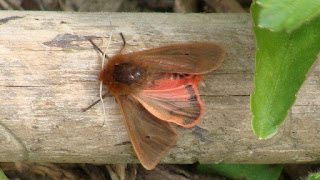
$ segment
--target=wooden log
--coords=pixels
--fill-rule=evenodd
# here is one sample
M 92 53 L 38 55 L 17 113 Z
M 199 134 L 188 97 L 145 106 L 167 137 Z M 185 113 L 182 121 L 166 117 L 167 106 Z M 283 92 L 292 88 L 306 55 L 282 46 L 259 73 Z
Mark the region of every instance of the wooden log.
M 320 77 L 319 65 L 315 65 L 299 94 L 296 102 L 284 124 L 280 126 L 279 131 L 272 139 L 260 140 L 253 134 L 251 127 L 251 116 L 249 104 L 249 96 L 253 91 L 254 60 L 255 44 L 250 14 L 173 14 L 151 13 L 86 13 L 0 11 L 0 120 L 0 162 L 14 161 L 88 163 L 123 163 L 138 162 L 128 138 L 119 110 L 114 98 L 105 98 L 106 114 L 104 114 L 100 103 L 85 113 L 81 110 L 99 98 L 99 83 L 97 79 L 101 66 L 101 56 L 92 47 L 85 37 L 98 37 L 94 40 L 101 48 L 106 48 L 110 34 L 114 33 L 107 53 L 111 56 L 118 52 L 122 44 L 119 32 L 123 32 L 128 43 L 127 51 L 137 51 L 158 46 L 188 42 L 214 41 L 224 44 L 227 50 L 226 60 L 218 70 L 208 74 L 201 85 L 200 92 L 206 108 L 204 116 L 198 126 L 188 129 L 177 127 L 179 139 L 177 144 L 161 162 L 166 163 L 192 163 L 198 161 L 202 163 L 290 163 L 318 162 L 320 154 L 320 140 L 318 136 L 320 129 Z

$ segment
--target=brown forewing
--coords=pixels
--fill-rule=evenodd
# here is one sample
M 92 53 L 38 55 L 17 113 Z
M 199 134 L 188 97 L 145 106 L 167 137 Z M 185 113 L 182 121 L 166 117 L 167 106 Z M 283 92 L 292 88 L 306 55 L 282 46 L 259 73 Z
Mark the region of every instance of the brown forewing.
M 226 51 L 223 45 L 213 42 L 209 42 L 205 43 L 190 43 L 174 45 L 160 47 L 142 51 L 125 54 L 121 54 L 117 55 L 119 59 L 124 62 L 132 62 L 148 69 L 148 71 L 161 72 L 177 73 L 198 74 L 203 74 L 216 69 L 222 64 Z
M 140 103 L 130 96 L 122 95 L 124 96 L 116 96 L 117 101 L 119 104 L 130 139 L 134 149 L 141 163 L 146 169 L 150 170 L 154 168 L 159 162 L 162 157 L 176 144 L 177 139 L 177 135 L 175 129 L 167 122 L 160 120 L 153 115 L 148 112 Z

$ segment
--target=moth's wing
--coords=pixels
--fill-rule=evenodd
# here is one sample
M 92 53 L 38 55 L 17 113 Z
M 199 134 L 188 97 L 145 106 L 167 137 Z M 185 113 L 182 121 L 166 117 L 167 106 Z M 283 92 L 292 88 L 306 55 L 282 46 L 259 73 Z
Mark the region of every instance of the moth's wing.
M 201 77 L 202 76 L 196 75 L 191 75 L 190 79 L 185 80 L 163 79 L 157 81 L 154 87 L 143 90 L 138 94 L 134 95 L 135 99 L 136 99 L 152 114 L 160 119 L 168 122 L 172 122 L 184 127 L 192 127 L 198 123 L 204 111 L 204 106 L 202 102 L 196 85 Z
M 126 128 L 130 138 L 132 144 L 138 158 L 143 166 L 144 167 L 149 170 L 153 169 L 159 162 L 162 157 L 176 144 L 177 139 L 177 135 L 175 129 L 167 122 L 160 120 L 156 117 L 148 112 L 140 103 L 130 96 L 116 96 L 117 101 L 119 104 L 122 114 L 124 118 Z
M 226 52 L 224 46 L 218 43 L 212 42 L 206 43 L 191 43 L 175 45 L 161 47 L 143 51 L 125 54 L 120 54 L 121 58 L 126 61 L 134 62 L 145 66 L 149 69 L 153 71 L 159 72 L 163 72 L 195 74 L 202 74 L 218 68 L 222 63 L 224 59 Z

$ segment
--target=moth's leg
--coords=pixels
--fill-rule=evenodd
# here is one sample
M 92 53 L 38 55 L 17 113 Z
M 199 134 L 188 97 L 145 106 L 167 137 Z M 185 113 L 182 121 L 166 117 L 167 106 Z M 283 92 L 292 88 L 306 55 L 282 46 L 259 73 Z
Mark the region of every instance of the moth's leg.
M 82 111 L 84 112 L 88 110 L 94 106 L 102 100 L 100 99 L 96 101 L 90 105 L 86 108 L 83 108 Z M 113 95 L 109 92 L 111 91 L 108 92 L 103 95 L 102 96 L 103 100 L 105 97 L 109 97 Z
M 124 33 L 120 33 L 120 37 L 121 36 L 123 42 L 123 46 L 119 53 L 122 54 L 125 50 L 126 45 L 126 41 L 123 34 Z
M 111 58 L 103 52 L 92 40 L 93 39 L 88 39 L 89 41 L 93 46 L 93 47 L 101 53 L 103 54 L 101 55 L 105 55 L 105 58 L 109 60 Z

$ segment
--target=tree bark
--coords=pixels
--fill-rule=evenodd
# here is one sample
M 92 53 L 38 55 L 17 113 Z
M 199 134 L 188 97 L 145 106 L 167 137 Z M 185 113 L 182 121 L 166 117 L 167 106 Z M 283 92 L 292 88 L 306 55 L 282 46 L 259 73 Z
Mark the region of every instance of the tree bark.
M 104 50 L 107 46 L 109 38 L 112 31 L 112 38 L 107 54 L 111 57 L 121 49 L 122 41 L 118 32 L 124 33 L 127 43 L 127 52 L 138 51 L 159 46 L 189 42 L 215 41 L 224 44 L 227 50 L 225 62 L 218 70 L 207 74 L 200 88 L 201 97 L 205 105 L 205 115 L 196 127 L 185 129 L 178 126 L 179 139 L 177 144 L 161 162 L 166 163 L 192 163 L 198 161 L 202 163 L 285 163 L 319 162 L 320 153 L 320 93 L 320 66 L 316 64 L 297 96 L 297 100 L 284 124 L 280 126 L 278 133 L 272 139 L 260 140 L 252 133 L 249 97 L 253 90 L 255 44 L 250 14 L 188 14 L 142 13 L 88 13 L 0 11 L 0 161 L 5 162 L 19 161 L 73 163 L 121 163 L 138 162 L 131 145 L 118 107 L 113 97 L 104 99 L 106 114 L 104 114 L 100 103 L 86 112 L 81 111 L 99 98 L 99 85 L 98 76 L 101 69 L 101 56 L 86 39 L 90 37 Z

